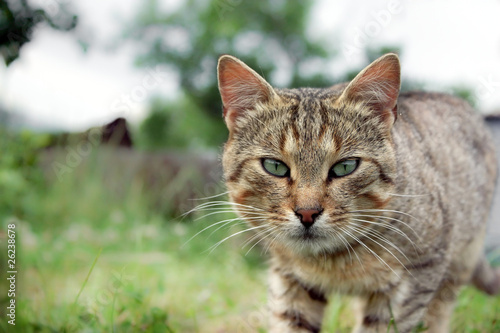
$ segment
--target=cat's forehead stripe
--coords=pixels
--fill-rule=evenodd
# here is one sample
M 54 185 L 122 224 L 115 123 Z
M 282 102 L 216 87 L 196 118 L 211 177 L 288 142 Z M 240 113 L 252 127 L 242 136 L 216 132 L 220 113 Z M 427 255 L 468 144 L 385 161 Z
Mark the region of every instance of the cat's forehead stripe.
M 312 149 L 318 149 L 326 143 L 334 150 L 338 150 L 342 141 L 337 133 L 333 119 L 335 118 L 334 111 L 330 109 L 326 101 L 313 98 L 309 96 L 304 96 L 293 108 L 289 109 L 290 117 L 290 124 L 286 126 L 288 130 L 291 130 L 296 141 L 308 146 Z

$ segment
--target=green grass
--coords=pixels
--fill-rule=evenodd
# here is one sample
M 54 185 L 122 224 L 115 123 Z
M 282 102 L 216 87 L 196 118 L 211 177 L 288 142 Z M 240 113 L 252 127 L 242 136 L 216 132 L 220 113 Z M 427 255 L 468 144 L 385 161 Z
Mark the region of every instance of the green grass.
M 19 312 L 24 323 L 16 328 L 24 332 L 118 332 L 133 331 L 156 332 L 265 332 L 266 296 L 265 266 L 258 250 L 247 255 L 239 248 L 245 237 L 237 238 L 219 247 L 209 255 L 206 250 L 230 231 L 222 230 L 207 238 L 202 234 L 182 248 L 182 244 L 199 230 L 200 226 L 192 223 L 169 222 L 159 219 L 133 226 L 117 228 L 113 225 L 99 229 L 93 229 L 81 224 L 73 224 L 54 232 L 33 233 L 26 222 L 18 224 L 20 237 L 30 238 L 36 242 L 23 246 L 19 270 L 22 274 Z M 500 300 L 483 295 L 468 287 L 459 298 L 453 326 L 455 332 L 499 332 Z M 349 332 L 354 322 L 349 300 L 339 296 L 333 296 L 324 325 L 324 332 Z M 81 290 L 81 295 L 74 301 Z
M 156 332 L 219 332 L 223 330 L 234 331 L 248 326 L 249 332 L 264 326 L 265 290 L 265 266 L 257 250 L 245 255 L 247 249 L 240 249 L 245 237 L 236 238 L 224 243 L 211 253 L 207 250 L 214 244 L 236 230 L 223 228 L 211 235 L 208 231 L 183 244 L 204 227 L 216 220 L 208 219 L 196 223 L 189 217 L 182 220 L 165 217 L 153 211 L 145 201 L 141 186 L 131 182 L 118 194 L 102 185 L 100 173 L 89 170 L 85 176 L 79 174 L 48 186 L 31 201 L 29 210 L 25 210 L 22 220 L 4 216 L 1 230 L 6 230 L 6 224 L 15 220 L 18 246 L 17 259 L 19 273 L 18 313 L 16 329 L 21 332 L 116 332 L 133 331 Z M 11 332 L 11 327 L 1 321 L 0 330 Z M 228 218 L 234 216 L 228 215 L 217 218 Z M 0 233 L 3 245 L 5 239 Z
M 20 238 L 30 238 L 34 243 L 24 245 L 19 258 L 22 290 L 18 299 L 21 304 L 18 310 L 25 322 L 25 331 L 57 332 L 62 331 L 122 331 L 132 330 L 152 332 L 170 330 L 176 332 L 215 332 L 222 328 L 233 327 L 243 324 L 247 317 L 259 312 L 265 302 L 264 269 L 251 253 L 246 258 L 237 248 L 242 239 L 221 246 L 210 255 L 205 250 L 228 231 L 215 233 L 211 242 L 202 237 L 196 238 L 183 248 L 181 244 L 197 231 L 199 227 L 189 223 L 169 222 L 159 219 L 128 226 L 114 225 L 91 228 L 81 223 L 72 224 L 50 232 L 34 233 L 26 222 L 17 222 Z
M 204 227 L 224 218 L 232 218 L 232 214 L 193 221 L 198 215 L 181 219 L 159 214 L 149 206 L 141 184 L 132 181 L 121 187 L 119 192 L 104 186 L 99 171 L 92 170 L 87 173 L 75 173 L 63 181 L 49 184 L 38 184 L 37 188 L 14 203 L 23 209 L 17 220 L 10 212 L 0 211 L 1 224 L 0 239 L 4 250 L 6 223 L 17 223 L 17 259 L 19 275 L 17 301 L 17 324 L 14 331 L 3 318 L 0 322 L 0 331 L 17 332 L 266 332 L 266 258 L 258 248 L 246 254 L 248 247 L 241 248 L 248 236 L 243 235 L 229 239 L 210 253 L 209 248 L 223 238 L 240 229 L 236 227 L 220 229 L 212 234 L 209 230 L 182 245 Z M 459 298 L 453 321 L 453 332 L 500 332 L 500 297 L 488 297 L 470 288 L 466 288 Z M 354 324 L 354 317 L 350 309 L 350 299 L 333 295 L 324 323 L 324 332 L 349 332 Z M 2 266 L 7 261 L 2 249 Z M 7 301 L 2 288 L 1 301 Z

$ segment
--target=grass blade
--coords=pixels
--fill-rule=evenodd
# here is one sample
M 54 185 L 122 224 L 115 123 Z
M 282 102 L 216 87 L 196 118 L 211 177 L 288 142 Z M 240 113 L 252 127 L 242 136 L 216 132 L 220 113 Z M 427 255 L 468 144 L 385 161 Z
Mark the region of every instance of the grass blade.
M 102 248 L 100 248 L 98 253 L 94 260 L 90 269 L 84 281 L 84 282 L 77 295 L 74 302 L 74 305 L 76 305 L 79 298 L 85 287 L 92 272 L 97 262 L 97 261 L 101 254 L 102 250 Z

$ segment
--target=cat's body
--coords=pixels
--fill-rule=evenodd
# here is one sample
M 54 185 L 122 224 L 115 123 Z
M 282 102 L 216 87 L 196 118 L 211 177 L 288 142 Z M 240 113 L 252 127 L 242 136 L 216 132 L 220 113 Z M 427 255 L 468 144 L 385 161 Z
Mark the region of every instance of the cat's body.
M 360 302 L 358 332 L 386 332 L 393 314 L 399 332 L 410 332 L 421 320 L 433 332 L 445 332 L 459 288 L 472 280 L 486 292 L 495 293 L 500 287 L 500 275 L 491 270 L 483 258 L 483 243 L 486 221 L 495 184 L 497 167 L 493 146 L 482 121 L 465 102 L 447 95 L 418 93 L 399 94 L 399 63 L 395 55 L 386 55 L 361 72 L 348 86 L 344 84 L 325 89 L 273 89 L 257 74 L 233 57 L 223 55 L 219 63 L 219 84 L 224 105 L 224 116 L 231 134 L 224 150 L 223 163 L 227 186 L 237 211 L 258 232 L 271 253 L 270 300 L 271 332 L 319 332 L 328 294 L 338 292 L 359 297 Z

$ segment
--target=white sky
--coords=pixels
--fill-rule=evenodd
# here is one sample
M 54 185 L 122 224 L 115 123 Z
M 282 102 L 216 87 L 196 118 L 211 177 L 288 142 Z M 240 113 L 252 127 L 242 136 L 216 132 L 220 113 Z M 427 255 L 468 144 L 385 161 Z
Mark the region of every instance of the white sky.
M 130 44 L 111 53 L 105 46 L 122 31 L 126 24 L 136 13 L 141 0 L 119 0 L 95 1 L 73 0 L 80 20 L 79 30 L 87 33 L 96 44 L 85 55 L 73 35 L 42 28 L 36 31 L 33 41 L 22 49 L 21 57 L 7 69 L 0 64 L 0 103 L 28 117 L 36 127 L 78 130 L 105 123 L 120 114 L 135 122 L 146 114 L 148 98 L 154 93 L 173 98 L 178 89 L 174 81 L 165 79 L 165 72 L 160 69 L 155 81 L 150 74 L 153 69 L 133 68 L 135 53 Z M 488 112 L 500 109 L 500 0 L 480 0 L 472 2 L 467 0 L 415 0 L 411 1 L 383 0 L 320 0 L 315 8 L 308 35 L 312 38 L 320 38 L 341 52 L 329 70 L 341 73 L 362 63 L 362 46 L 392 44 L 402 46 L 403 77 L 426 82 L 436 90 L 443 86 L 466 84 L 476 90 L 481 111 Z M 56 0 L 36 0 L 47 8 Z M 165 9 L 175 5 L 179 1 L 165 0 Z

